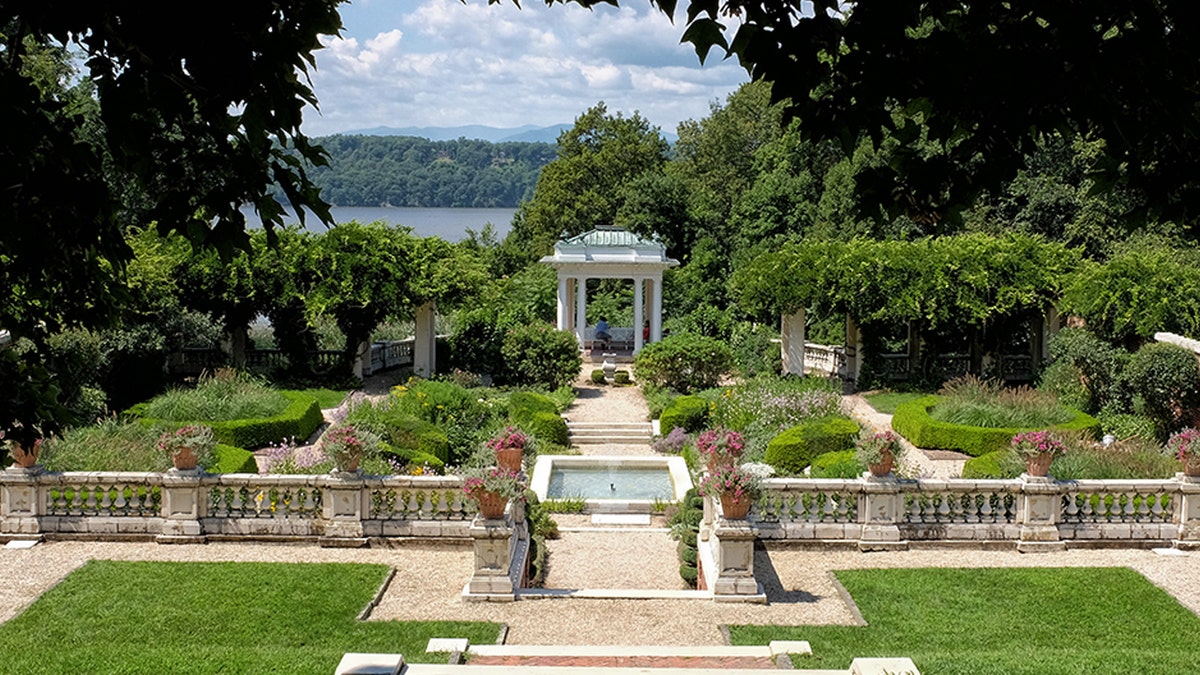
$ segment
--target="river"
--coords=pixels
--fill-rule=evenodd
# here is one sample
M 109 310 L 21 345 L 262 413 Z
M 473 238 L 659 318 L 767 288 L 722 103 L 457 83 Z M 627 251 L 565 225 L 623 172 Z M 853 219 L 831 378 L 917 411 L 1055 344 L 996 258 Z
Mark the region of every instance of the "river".
M 502 239 L 509 232 L 515 208 L 426 208 L 404 207 L 334 207 L 330 210 L 336 223 L 356 220 L 362 224 L 381 220 L 390 224 L 411 227 L 417 236 L 438 236 L 451 242 L 466 239 L 468 228 L 476 232 L 480 232 L 487 223 L 494 225 L 497 239 Z M 250 228 L 261 228 L 261 220 L 251 207 L 245 205 L 242 209 Z M 306 229 L 316 232 L 324 231 L 325 226 L 310 215 L 306 220 Z M 295 222 L 295 217 L 289 217 L 286 222 Z

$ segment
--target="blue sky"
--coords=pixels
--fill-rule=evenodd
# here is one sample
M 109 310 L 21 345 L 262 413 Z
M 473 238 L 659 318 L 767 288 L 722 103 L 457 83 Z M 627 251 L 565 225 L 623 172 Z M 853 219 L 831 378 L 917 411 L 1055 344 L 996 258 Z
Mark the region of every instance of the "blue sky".
M 303 130 L 313 136 L 379 126 L 456 126 L 474 124 L 501 127 L 570 123 L 585 110 L 603 99 L 610 112 L 640 113 L 653 124 L 673 133 L 680 120 L 705 118 L 713 101 L 721 101 L 749 77 L 734 59 L 724 60 L 715 50 L 702 68 L 691 46 L 679 44 L 684 18 L 682 11 L 674 26 L 645 0 L 626 0 L 620 8 L 601 6 L 590 11 L 573 4 L 546 7 L 542 0 L 523 0 L 519 11 L 510 1 L 492 6 L 481 0 L 360 0 L 339 6 L 345 28 L 340 39 L 327 39 L 311 76 L 321 112 L 307 111 Z

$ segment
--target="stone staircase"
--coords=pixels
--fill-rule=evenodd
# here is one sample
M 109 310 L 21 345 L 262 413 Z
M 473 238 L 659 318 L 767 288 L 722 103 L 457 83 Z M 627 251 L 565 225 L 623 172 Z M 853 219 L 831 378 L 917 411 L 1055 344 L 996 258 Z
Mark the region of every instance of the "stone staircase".
M 652 424 L 648 422 L 573 422 L 568 420 L 567 423 L 571 444 L 575 446 L 584 445 L 613 444 L 628 445 L 649 444 L 653 436 Z

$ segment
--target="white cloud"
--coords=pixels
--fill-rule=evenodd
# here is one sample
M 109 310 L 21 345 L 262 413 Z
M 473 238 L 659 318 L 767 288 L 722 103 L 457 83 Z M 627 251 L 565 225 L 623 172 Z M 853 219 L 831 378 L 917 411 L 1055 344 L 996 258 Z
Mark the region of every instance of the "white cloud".
M 566 124 L 601 99 L 612 112 L 638 112 L 655 124 L 672 131 L 680 120 L 706 116 L 712 99 L 722 99 L 748 77 L 736 64 L 712 59 L 702 68 L 690 46 L 677 44 L 683 29 L 649 7 L 599 7 L 591 12 L 572 4 L 551 7 L 529 0 L 518 10 L 508 3 L 489 6 L 481 0 L 464 4 L 450 0 L 425 0 L 418 3 L 377 3 L 343 6 L 346 37 L 325 41 L 326 48 L 318 52 L 313 84 L 321 105 L 321 115 L 307 114 L 304 129 L 313 136 L 375 126 L 451 126 L 471 124 L 502 126 Z

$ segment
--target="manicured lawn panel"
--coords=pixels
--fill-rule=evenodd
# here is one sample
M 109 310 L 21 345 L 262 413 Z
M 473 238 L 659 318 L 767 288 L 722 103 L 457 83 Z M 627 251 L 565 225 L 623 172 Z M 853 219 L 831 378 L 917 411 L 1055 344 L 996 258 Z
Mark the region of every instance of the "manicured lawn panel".
M 322 409 L 337 408 L 344 399 L 347 392 L 325 388 L 308 388 L 306 389 L 282 390 L 316 399 Z
M 355 617 L 371 599 L 386 573 L 387 566 L 353 564 L 182 563 L 93 561 L 78 569 L 19 616 L 0 626 L 0 647 L 5 673 L 235 673 L 239 672 L 332 673 L 345 651 L 403 653 L 407 661 L 439 661 L 445 657 L 423 653 L 429 637 L 466 637 L 474 643 L 494 643 L 499 626 L 483 622 L 357 622 Z
M 880 392 L 882 393 L 868 394 L 863 396 L 871 406 L 878 412 L 886 414 L 894 414 L 897 407 L 902 404 L 927 395 L 926 393 L 912 392 Z
M 809 640 L 815 656 L 793 658 L 799 668 L 847 668 L 855 656 L 909 656 L 924 675 L 1040 675 L 1112 673 L 1167 674 L 1200 671 L 1200 619 L 1138 573 L 1124 568 L 1091 568 L 931 569 L 853 570 L 835 572 L 857 604 L 869 626 L 731 626 L 733 644 L 765 644 L 771 640 Z

